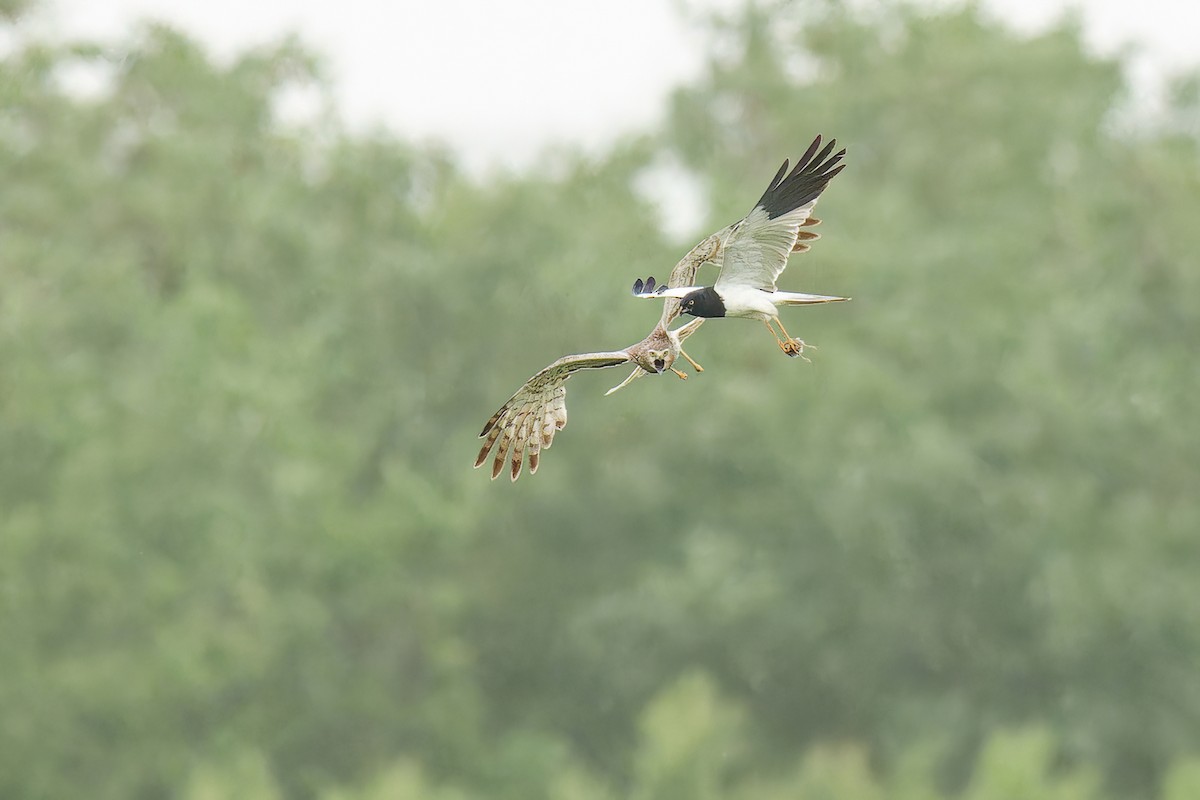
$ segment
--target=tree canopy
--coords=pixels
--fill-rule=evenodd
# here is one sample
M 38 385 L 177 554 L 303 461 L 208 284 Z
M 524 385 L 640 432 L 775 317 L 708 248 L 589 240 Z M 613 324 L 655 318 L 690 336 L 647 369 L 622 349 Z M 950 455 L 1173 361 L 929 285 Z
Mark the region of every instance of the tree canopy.
M 751 5 L 711 26 L 712 59 L 704 78 L 675 92 L 663 123 L 592 159 L 561 147 L 528 172 L 471 177 L 451 153 L 385 132 L 348 132 L 331 109 L 302 124 L 281 117 L 280 99 L 297 85 L 329 97 L 319 58 L 290 41 L 219 64 L 184 32 L 154 25 L 113 46 L 19 41 L 0 65 L 0 740 L 0 795 L 16 797 L 568 798 L 1190 798 L 1200 793 L 1199 430 L 1195 349 L 1200 337 L 1200 132 L 1196 77 L 1180 77 L 1162 114 L 1148 118 L 1126 87 L 1126 63 L 1090 54 L 1073 23 L 1019 35 L 971 4 L 929 12 L 902 6 L 859 13 L 834 2 L 814 8 Z M 480 424 L 531 373 L 564 353 L 620 347 L 643 337 L 658 310 L 625 298 L 633 277 L 664 273 L 697 238 L 743 215 L 785 155 L 794 157 L 816 132 L 839 138 L 850 165 L 821 198 L 822 239 L 782 277 L 783 288 L 854 296 L 852 304 L 794 311 L 787 328 L 820 347 L 811 365 L 782 358 L 757 326 L 714 320 L 688 343 L 707 371 L 686 382 L 648 379 L 607 398 L 613 375 L 582 374 L 569 383 L 572 420 L 534 478 L 503 486 L 470 469 Z M 643 182 L 663 162 L 690 174 L 710 211 L 684 240 L 668 236 Z M 103 76 L 101 92 L 73 93 L 65 76 L 79 68 Z M 28 3 L 6 3 L 0 19 L 17 17 Z

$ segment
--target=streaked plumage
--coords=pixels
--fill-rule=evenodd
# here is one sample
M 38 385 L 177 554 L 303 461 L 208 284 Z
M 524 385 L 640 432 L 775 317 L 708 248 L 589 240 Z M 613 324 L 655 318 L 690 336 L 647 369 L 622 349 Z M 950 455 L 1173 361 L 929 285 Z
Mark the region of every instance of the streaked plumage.
M 541 450 L 550 448 L 555 434 L 567 424 L 565 381 L 574 373 L 586 369 L 602 369 L 629 363 L 635 364 L 633 372 L 625 381 L 609 390 L 610 394 L 628 385 L 639 376 L 671 371 L 683 379 L 686 375 L 673 367 L 680 355 L 698 371 L 703 369 L 682 350 L 682 342 L 699 328 L 704 320 L 696 319 L 673 331 L 668 326 L 679 315 L 678 302 L 668 297 L 659 321 L 645 339 L 622 350 L 564 356 L 541 370 L 524 383 L 520 389 L 491 416 L 479 436 L 485 440 L 475 462 L 477 468 L 487 462 L 491 449 L 496 449 L 492 464 L 492 479 L 499 477 L 508 462 L 511 481 L 520 476 L 527 452 L 530 475 L 538 470 Z M 673 269 L 667 285 L 690 285 L 700 265 L 711 259 L 716 245 L 714 237 L 709 237 L 691 250 Z
M 639 279 L 634 285 L 634 296 L 645 298 L 679 297 L 681 312 L 702 318 L 729 316 L 761 320 L 771 332 L 780 348 L 790 356 L 802 355 L 805 343 L 789 337 L 778 317 L 778 306 L 838 302 L 849 298 L 778 291 L 776 282 L 793 252 L 804 252 L 819 235 L 802 229 L 820 222 L 811 215 L 819 197 L 829 183 L 845 166 L 839 164 L 846 151 L 832 152 L 837 140 L 831 140 L 823 149 L 818 135 L 790 173 L 787 159 L 748 216 L 715 234 L 716 252 L 710 260 L 721 268 L 714 286 L 670 286 L 653 290 L 653 278 L 644 283 Z M 783 338 L 775 334 L 771 321 L 778 325 Z

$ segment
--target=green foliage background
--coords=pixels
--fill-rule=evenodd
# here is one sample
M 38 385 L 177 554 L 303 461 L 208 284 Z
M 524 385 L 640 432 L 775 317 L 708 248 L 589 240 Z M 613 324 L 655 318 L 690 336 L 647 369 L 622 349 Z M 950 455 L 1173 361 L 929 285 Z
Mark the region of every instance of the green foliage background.
M 838 5 L 750 7 L 710 26 L 711 65 L 703 79 L 674 93 L 664 124 L 593 159 L 558 149 L 531 171 L 469 177 L 446 151 L 344 129 L 333 110 L 304 125 L 280 122 L 279 99 L 299 85 L 329 95 L 318 60 L 290 41 L 221 65 L 181 32 L 151 26 L 115 47 L 45 45 L 19 37 L 0 65 L 0 797 L 36 798 L 732 798 L 1189 798 L 1200 796 L 1200 416 L 1200 303 L 1200 104 L 1196 77 L 1179 78 L 1167 108 L 1149 118 L 1125 91 L 1125 64 L 1089 55 L 1074 24 L 1020 36 L 971 5 L 923 14 L 901 5 L 858 14 Z M 755 325 L 710 322 L 688 348 L 709 369 L 686 383 L 652 379 L 605 399 L 618 374 L 584 375 L 570 382 L 571 422 L 535 477 L 507 486 L 470 469 L 482 420 L 527 376 L 562 353 L 623 346 L 641 338 L 657 312 L 624 298 L 633 277 L 663 273 L 696 238 L 744 213 L 778 163 L 820 131 L 849 147 L 848 167 L 821 201 L 824 239 L 784 277 L 787 288 L 854 295 L 853 304 L 794 313 L 788 329 L 821 346 L 812 365 L 783 359 Z M 639 182 L 661 162 L 680 164 L 701 182 L 711 216 L 682 241 L 665 236 Z M 63 75 L 84 65 L 111 79 L 97 96 L 67 92 Z

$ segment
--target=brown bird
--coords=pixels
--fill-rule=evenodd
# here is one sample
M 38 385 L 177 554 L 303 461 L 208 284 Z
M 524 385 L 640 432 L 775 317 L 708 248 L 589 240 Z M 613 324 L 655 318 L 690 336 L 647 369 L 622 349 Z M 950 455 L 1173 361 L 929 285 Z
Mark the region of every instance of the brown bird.
M 497 449 L 491 466 L 492 478 L 499 477 L 508 462 L 511 481 L 517 480 L 528 452 L 529 473 L 535 473 L 539 465 L 541 451 L 551 446 L 555 433 L 565 427 L 567 420 L 565 381 L 575 372 L 587 369 L 600 369 L 632 363 L 636 366 L 627 380 L 609 390 L 610 394 L 628 385 L 638 377 L 672 372 L 684 380 L 688 376 L 673 365 L 681 355 L 698 373 L 704 369 L 683 351 L 682 342 L 699 328 L 704 319 L 697 319 L 673 331 L 668 326 L 680 314 L 678 300 L 667 298 L 659 321 L 643 340 L 622 350 L 564 356 L 536 373 L 488 419 L 479 436 L 485 440 L 474 465 L 477 469 L 486 462 L 493 447 Z M 717 242 L 711 235 L 691 250 L 673 269 L 666 287 L 687 286 L 694 280 L 697 269 L 715 254 Z

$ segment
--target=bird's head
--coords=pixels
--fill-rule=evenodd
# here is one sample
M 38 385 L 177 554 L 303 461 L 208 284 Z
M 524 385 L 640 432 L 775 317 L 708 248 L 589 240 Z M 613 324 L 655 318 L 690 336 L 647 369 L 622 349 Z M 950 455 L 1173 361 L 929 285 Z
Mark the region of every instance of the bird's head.
M 636 364 L 649 373 L 660 374 L 670 369 L 676 359 L 676 354 L 670 349 L 648 348 L 640 354 Z
M 650 350 L 650 366 L 653 366 L 655 372 L 665 372 L 670 369 L 674 362 L 674 353 L 670 350 Z
M 725 316 L 725 306 L 721 297 L 716 291 L 714 287 L 705 287 L 695 290 L 679 299 L 680 312 L 698 317 L 707 318 L 721 317 Z

